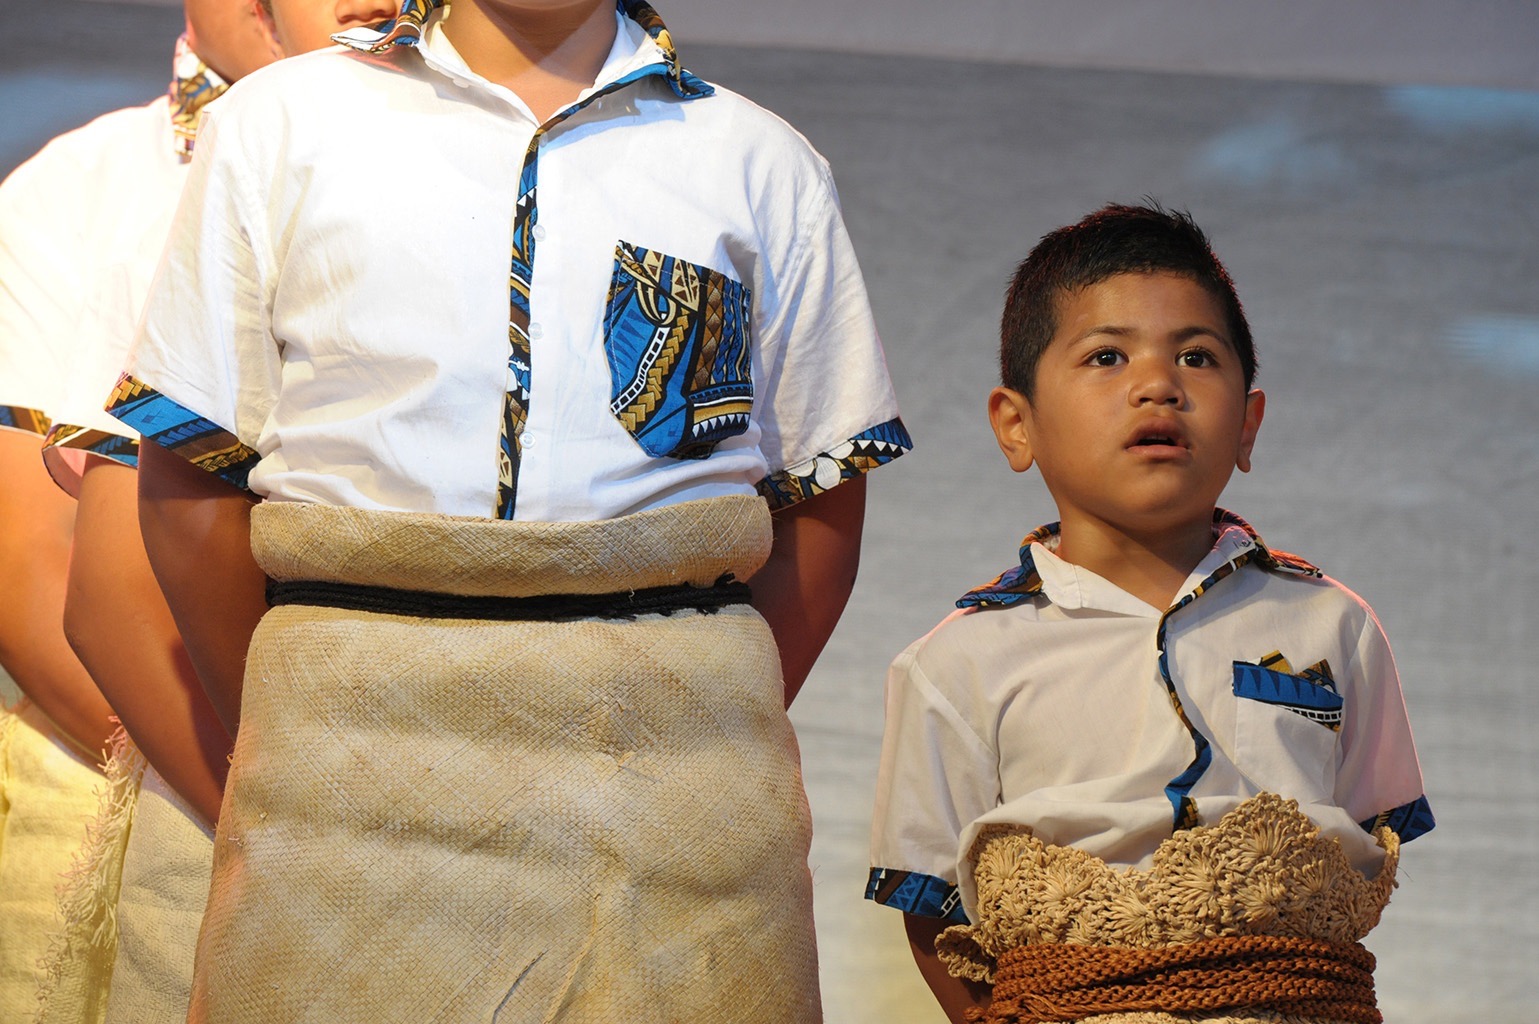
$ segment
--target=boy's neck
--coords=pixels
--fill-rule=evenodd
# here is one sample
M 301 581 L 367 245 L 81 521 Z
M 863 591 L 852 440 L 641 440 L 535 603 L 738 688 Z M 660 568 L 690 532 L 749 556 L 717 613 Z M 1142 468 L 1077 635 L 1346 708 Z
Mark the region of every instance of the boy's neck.
M 1211 518 L 1141 534 L 1093 518 L 1080 516 L 1063 520 L 1056 553 L 1063 560 L 1093 572 L 1148 604 L 1163 609 L 1170 607 L 1187 578 L 1212 548 L 1214 540 Z
M 442 28 L 468 67 L 489 81 L 504 86 L 519 96 L 542 123 L 577 99 L 582 92 L 593 85 L 614 43 L 616 28 L 614 0 L 577 0 L 561 5 L 527 5 L 511 0 L 455 0 L 451 15 Z

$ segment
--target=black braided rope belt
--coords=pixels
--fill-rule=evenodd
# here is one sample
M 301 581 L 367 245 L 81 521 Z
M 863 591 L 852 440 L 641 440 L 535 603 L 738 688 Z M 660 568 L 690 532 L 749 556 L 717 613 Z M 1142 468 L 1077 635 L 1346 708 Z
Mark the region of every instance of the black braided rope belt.
M 324 581 L 269 581 L 265 590 L 269 606 L 305 605 L 426 618 L 505 621 L 569 621 L 583 619 L 632 619 L 640 615 L 694 611 L 709 614 L 727 606 L 748 603 L 752 594 L 747 584 L 734 580 L 729 572 L 707 588 L 683 584 L 597 594 L 558 594 L 521 597 L 471 596 Z

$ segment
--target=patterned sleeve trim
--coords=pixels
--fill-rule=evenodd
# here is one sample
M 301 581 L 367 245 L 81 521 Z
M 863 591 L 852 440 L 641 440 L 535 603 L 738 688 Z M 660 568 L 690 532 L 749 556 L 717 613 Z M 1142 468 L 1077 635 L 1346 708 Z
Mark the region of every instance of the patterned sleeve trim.
M 255 450 L 240 442 L 233 433 L 184 407 L 128 374 L 124 374 L 119 380 L 105 408 L 107 412 L 139 432 L 141 438 L 155 443 L 242 490 L 248 490 L 248 476 L 261 457 Z
M 830 489 L 845 481 L 892 461 L 912 449 L 913 443 L 900 419 L 895 418 L 857 435 L 846 442 L 796 465 L 768 476 L 756 486 L 773 510 L 785 508 Z
M 43 442 L 43 449 L 66 448 L 87 452 L 136 469 L 138 464 L 139 442 L 137 438 L 123 436 L 105 431 L 60 423 L 52 426 Z
M 1431 831 L 1436 826 L 1427 798 L 1423 795 L 1414 800 L 1359 823 L 1364 830 L 1370 833 L 1385 825 L 1397 834 L 1403 844 Z
M 17 430 L 42 436 L 47 434 L 50 423 L 49 418 L 39 410 L 16 406 L 0 405 L 0 428 Z
M 873 867 L 870 874 L 865 896 L 877 903 L 913 915 L 943 919 L 960 924 L 968 924 L 957 886 L 939 878 L 920 873 Z

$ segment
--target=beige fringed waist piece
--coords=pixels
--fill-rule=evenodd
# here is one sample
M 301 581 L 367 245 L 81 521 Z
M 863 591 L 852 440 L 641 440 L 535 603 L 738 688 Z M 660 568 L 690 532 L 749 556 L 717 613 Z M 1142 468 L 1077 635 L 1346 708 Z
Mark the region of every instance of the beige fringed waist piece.
M 1179 832 L 1160 846 L 1150 870 L 1116 869 L 1080 850 L 1043 844 L 1022 827 L 992 826 L 972 846 L 980 921 L 946 930 L 936 946 L 953 976 L 994 983 L 993 1003 L 974 1019 L 999 1024 L 1066 1020 L 1104 1024 L 1250 1024 L 1375 1024 L 1379 1019 L 1372 988 L 1373 959 L 1359 942 L 1375 926 L 1395 884 L 1399 838 L 1385 828 L 1377 836 L 1387 855 L 1380 874 L 1367 880 L 1352 867 L 1338 842 L 1320 833 L 1293 801 L 1264 793 L 1241 804 L 1214 825 Z
M 213 886 L 199 946 L 191 1020 L 218 1022 L 371 1020 L 384 1022 L 729 1020 L 780 1024 L 820 1019 L 807 858 L 810 827 L 794 737 L 784 711 L 777 652 L 765 622 L 748 606 L 549 621 L 403 614 L 285 603 L 263 617 L 248 658 L 241 726 L 216 843 Z M 498 601 L 713 586 L 726 575 L 746 580 L 769 554 L 769 514 L 758 498 L 716 498 L 596 523 L 527 524 L 277 503 L 253 509 L 253 553 L 271 578 Z

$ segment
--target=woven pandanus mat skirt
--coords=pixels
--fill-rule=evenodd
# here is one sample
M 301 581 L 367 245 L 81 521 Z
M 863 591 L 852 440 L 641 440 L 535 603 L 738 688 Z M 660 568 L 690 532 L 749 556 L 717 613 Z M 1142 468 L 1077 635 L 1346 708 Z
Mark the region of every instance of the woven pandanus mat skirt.
M 262 619 L 249 652 L 239 733 L 216 839 L 211 891 L 198 948 L 190 1020 L 217 1022 L 514 1022 L 815 1021 L 820 1019 L 808 865 L 810 822 L 772 634 L 748 605 L 617 618 L 587 615 L 542 621 L 446 617 L 280 603 Z M 252 552 L 271 579 L 510 599 L 618 593 L 748 578 L 768 557 L 770 518 L 758 498 L 707 499 L 597 523 L 522 523 L 269 502 L 252 510 Z
M 212 835 L 187 804 L 152 767 L 145 772 L 124 854 L 117 908 L 118 937 L 117 954 L 105 1016 L 105 1024 L 132 1024 L 185 1020 L 190 994 L 195 944 L 208 890 Z

